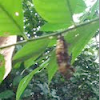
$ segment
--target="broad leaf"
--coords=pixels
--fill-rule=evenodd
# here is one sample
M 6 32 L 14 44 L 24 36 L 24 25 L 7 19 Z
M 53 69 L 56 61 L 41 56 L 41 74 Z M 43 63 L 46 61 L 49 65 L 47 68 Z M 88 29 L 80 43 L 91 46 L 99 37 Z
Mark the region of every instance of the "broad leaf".
M 5 72 L 5 63 L 4 56 L 0 54 L 0 84 L 2 82 Z
M 71 2 L 71 6 L 73 9 L 74 14 L 75 13 L 79 13 L 83 12 L 86 8 L 86 4 L 85 4 L 84 0 L 74 0 L 74 2 Z M 75 1 L 77 1 L 75 8 L 72 6 Z
M 74 62 L 76 58 L 81 52 L 84 48 L 85 46 L 89 41 L 95 34 L 97 29 L 98 29 L 99 25 L 99 21 L 98 20 L 94 22 L 80 27 L 74 30 L 67 33 L 67 35 L 65 35 L 65 38 L 68 44 L 69 44 L 69 49 L 68 47 L 69 51 L 69 54 L 73 53 L 72 54 L 72 63 Z M 55 53 L 55 51 L 51 56 L 49 63 L 49 66 L 47 67 L 48 73 L 48 81 L 50 85 L 50 82 L 55 74 L 57 70 L 57 66 L 58 66 L 56 62 L 57 62 L 56 60 Z M 56 43 L 54 38 L 53 40 L 54 42 L 50 44 L 53 45 Z
M 8 0 L 10 1 L 4 0 L 0 0 L 0 36 L 2 36 L 15 35 L 16 34 L 17 35 L 23 33 L 23 15 L 22 8 L 22 4 L 21 0 L 15 1 L 17 0 Z
M 90 10 L 88 11 L 84 11 L 83 16 L 80 17 L 80 21 L 89 20 L 93 19 L 98 18 L 99 14 L 99 0 L 97 0 L 94 5 L 88 8 Z
M 67 42 L 70 44 L 69 48 L 69 52 L 72 53 L 72 64 L 75 60 L 75 59 L 81 52 L 85 46 L 89 41 L 95 34 L 99 27 L 99 21 L 98 20 L 96 21 L 91 23 L 84 26 L 82 26 L 72 31 L 68 32 L 68 33 L 65 37 Z
M 58 68 L 57 65 L 58 67 L 57 62 L 55 53 L 55 49 L 52 53 L 51 57 L 50 58 L 49 65 L 47 66 L 48 76 L 48 83 L 49 85 L 51 81 L 56 72 Z
M 99 12 L 99 0 L 96 1 L 96 2 L 91 9 L 91 12 L 89 16 L 91 18 L 95 18 L 100 15 L 98 14 Z
M 38 40 L 26 43 L 23 47 L 23 48 L 20 49 L 15 55 L 13 59 L 15 63 L 19 61 L 24 61 L 32 57 L 33 57 L 33 60 L 37 58 L 42 52 L 43 54 L 43 52 L 47 46 L 48 44 L 48 39 L 40 39 L 42 40 Z
M 57 24 L 47 23 L 43 25 L 40 29 L 40 31 L 57 31 L 61 30 L 66 29 L 70 26 L 72 25 L 70 24 Z
M 15 69 L 20 68 L 22 62 L 18 62 L 14 64 L 13 63 L 13 68 L 17 68 Z
M 35 58 L 37 57 L 33 57 L 31 58 L 26 60 L 24 63 L 25 68 L 28 68 L 36 62 L 34 62 L 34 58 Z
M 49 22 L 50 23 L 57 23 L 62 24 L 60 23 L 72 24 L 72 17 L 74 13 L 78 13 L 84 11 L 86 7 L 86 6 L 83 0 L 73 0 L 75 1 L 71 0 L 33 0 L 33 1 L 35 8 L 42 18 Z
M 71 21 L 71 17 L 68 6 L 67 7 L 68 4 L 66 0 L 33 0 L 34 5 L 37 11 L 40 15 L 40 16 L 50 23 L 69 23 L 67 24 L 71 23 L 72 19 Z
M 19 84 L 16 95 L 16 100 L 19 100 L 20 97 L 26 88 L 29 83 L 33 77 L 33 75 L 37 73 L 43 66 L 39 67 L 31 72 L 31 73 L 22 79 Z
M 56 46 L 56 39 L 58 38 L 54 37 L 52 39 L 51 37 L 50 43 L 49 41 L 48 47 L 55 46 Z

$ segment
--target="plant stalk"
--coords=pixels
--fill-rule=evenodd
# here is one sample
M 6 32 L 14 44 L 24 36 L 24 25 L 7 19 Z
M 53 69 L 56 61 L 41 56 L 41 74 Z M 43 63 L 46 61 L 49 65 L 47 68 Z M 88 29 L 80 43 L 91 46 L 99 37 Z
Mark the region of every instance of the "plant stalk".
M 86 22 L 83 23 L 72 27 L 60 32 L 53 33 L 39 37 L 35 38 L 33 38 L 21 41 L 10 45 L 5 46 L 1 46 L 0 49 L 2 49 L 7 48 L 12 46 L 19 45 L 29 42 L 41 39 L 48 38 L 52 36 L 56 36 L 60 34 L 64 34 L 62 33 L 67 34 L 67 32 L 71 31 L 80 27 L 84 26 L 88 24 L 90 24 L 96 21 L 99 21 L 99 18 L 96 18 L 96 19 Z

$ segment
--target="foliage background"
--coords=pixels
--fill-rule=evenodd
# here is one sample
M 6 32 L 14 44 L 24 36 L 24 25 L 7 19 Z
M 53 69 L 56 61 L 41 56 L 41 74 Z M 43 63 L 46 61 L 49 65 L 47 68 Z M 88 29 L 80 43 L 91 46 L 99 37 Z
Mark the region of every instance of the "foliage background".
M 50 86 L 48 86 L 48 73 L 46 69 L 43 70 L 38 73 L 33 77 L 31 82 L 28 85 L 28 86 L 22 95 L 20 100 L 99 100 L 99 89 L 98 91 L 99 83 L 99 67 L 97 59 L 98 55 L 98 41 L 96 41 L 97 35 L 96 35 L 89 43 L 75 61 L 73 65 L 75 67 L 76 71 L 74 75 L 71 79 L 67 81 L 61 76 L 59 72 L 57 72 L 53 78 L 53 79 L 50 84 Z M 51 46 L 44 51 L 47 52 L 47 56 L 46 57 L 41 54 L 36 60 L 36 62 L 33 62 L 33 58 L 31 61 L 32 61 L 31 65 L 27 60 L 26 63 L 22 62 L 23 63 L 18 62 L 17 65 L 15 64 L 13 69 L 9 76 L 4 80 L 0 86 L 0 99 L 3 100 L 15 100 L 16 96 L 16 92 L 18 87 L 18 85 L 22 78 L 24 77 L 36 68 L 37 68 L 45 61 L 50 57 L 50 53 L 53 49 L 55 46 L 56 45 L 52 46 Z M 40 27 L 47 21 L 45 21 L 39 16 L 35 10 L 31 0 L 24 0 L 23 4 L 24 14 L 24 25 L 25 33 L 28 38 L 41 36 L 46 34 L 46 32 L 37 31 L 41 28 Z M 86 17 L 88 20 L 88 16 L 90 18 L 89 14 L 85 13 L 84 14 L 83 18 L 82 16 L 82 21 L 86 20 Z M 15 52 L 19 51 L 22 47 L 21 45 L 17 45 L 16 48 Z M 23 37 L 18 37 L 18 41 L 22 41 L 23 39 Z M 55 39 L 54 41 L 49 45 L 55 44 Z M 97 10 L 95 13 L 95 16 L 97 16 Z M 28 65 L 28 69 L 26 68 Z

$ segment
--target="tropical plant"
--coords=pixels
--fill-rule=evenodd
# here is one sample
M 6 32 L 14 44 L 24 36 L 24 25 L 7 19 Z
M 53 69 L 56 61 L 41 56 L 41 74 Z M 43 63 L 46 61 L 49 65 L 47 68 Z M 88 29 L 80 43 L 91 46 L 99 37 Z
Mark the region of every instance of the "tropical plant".
M 63 34 L 63 35 L 65 39 L 69 44 L 68 52 L 70 56 L 72 53 L 72 57 L 71 64 L 74 64 L 75 60 L 82 51 L 85 46 L 96 33 L 98 29 L 99 24 L 98 21 L 99 20 L 98 15 L 98 4 L 98 0 L 95 1 L 93 5 L 86 5 L 85 1 L 81 0 L 74 0 L 76 1 L 70 0 L 52 0 L 48 1 L 40 0 L 24 0 L 22 5 L 21 0 L 17 1 L 10 0 L 9 2 L 5 0 L 0 0 L 0 7 L 1 11 L 0 18 L 2 18 L 2 20 L 0 20 L 0 36 L 2 37 L 6 36 L 7 37 L 11 35 L 16 35 L 22 39 L 17 42 L 18 43 L 11 44 L 7 46 L 1 46 L 0 49 L 2 50 L 8 47 L 12 46 L 16 46 L 16 52 L 14 53 L 13 60 L 13 64 L 14 68 L 20 68 L 20 72 L 18 72 L 17 76 L 21 72 L 21 76 L 14 79 L 13 84 L 19 83 L 19 84 L 16 95 L 16 100 L 19 100 L 26 87 L 27 87 L 29 83 L 33 78 L 34 81 L 33 77 L 36 73 L 40 73 L 45 69 L 47 69 L 48 79 L 48 85 L 47 84 L 44 83 L 44 87 L 48 89 L 48 87 L 53 77 L 57 71 L 58 67 L 56 60 L 55 53 L 55 46 L 57 38 L 58 35 Z M 2 81 L 5 72 L 4 68 L 4 64 L 5 63 L 1 64 L 0 71 L 0 77 L 0 81 Z M 6 94 L 9 94 L 8 97 L 14 95 L 13 91 L 8 90 Z M 1 62 L 5 62 L 4 61 L 4 59 L 1 55 L 0 59 L 0 63 Z M 80 79 L 81 73 L 80 75 L 78 71 L 79 76 L 78 77 L 80 80 L 79 82 L 83 81 Z M 41 84 L 38 84 L 39 87 L 42 88 Z M 76 76 L 75 78 L 77 78 L 77 72 L 76 70 Z M 82 98 L 82 96 L 76 98 L 78 98 L 78 99 Z M 44 94 L 47 95 L 45 91 L 44 89 Z M 45 96 L 46 97 L 45 99 L 49 98 Z M 81 68 L 76 67 L 79 69 Z M 15 88 L 14 93 L 16 90 Z M 58 98 L 57 95 L 56 98 Z M 76 19 L 74 18 L 77 17 Z M 24 77 L 23 79 L 21 78 Z

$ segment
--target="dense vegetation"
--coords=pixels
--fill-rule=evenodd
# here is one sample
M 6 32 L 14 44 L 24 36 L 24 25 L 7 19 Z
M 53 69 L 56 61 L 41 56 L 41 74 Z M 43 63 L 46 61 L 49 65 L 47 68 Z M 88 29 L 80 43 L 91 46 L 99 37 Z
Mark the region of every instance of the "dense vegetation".
M 20 18 L 20 20 L 16 19 L 16 21 L 22 29 L 20 33 L 17 27 L 14 23 L 14 22 L 9 24 L 14 25 L 15 28 L 14 32 L 11 26 L 5 26 L 3 22 L 0 21 L 5 28 L 0 27 L 1 31 L 0 36 L 4 36 L 4 30 L 12 33 L 9 35 L 18 35 L 18 45 L 16 45 L 16 46 L 13 58 L 13 68 L 11 72 L 7 77 L 0 85 L 0 100 L 99 100 L 99 76 L 98 53 L 98 42 L 96 39 L 98 36 L 98 0 L 93 4 L 95 5 L 89 6 L 88 11 L 84 10 L 87 8 L 83 0 L 79 2 L 77 0 L 74 2 L 71 0 L 67 5 L 69 9 L 70 12 L 65 12 L 65 7 L 66 9 L 64 2 L 70 0 L 61 0 L 63 1 L 57 0 L 59 1 L 58 5 L 62 5 L 63 7 L 56 8 L 55 3 L 56 5 L 56 0 L 52 0 L 47 2 L 45 0 L 45 7 L 43 1 L 44 0 L 23 0 L 23 3 L 18 2 L 17 4 L 16 2 L 16 9 L 19 9 L 18 3 L 19 4 L 23 7 L 23 19 Z M 57 70 L 57 64 L 55 58 L 55 49 L 56 45 L 57 35 L 61 34 L 64 33 L 65 40 L 69 43 L 69 49 L 68 51 L 71 56 L 72 53 L 72 57 L 71 61 L 72 65 L 75 68 L 75 72 L 73 76 L 70 80 L 66 80 Z M 4 2 L 0 0 L 0 5 L 1 11 L 5 11 L 2 9 L 2 5 L 6 10 L 8 1 L 4 0 Z M 71 17 L 75 14 L 81 14 L 79 13 L 83 13 L 79 18 L 79 22 L 75 22 L 73 18 Z M 67 28 L 72 25 L 75 25 L 74 29 L 69 29 Z M 12 11 L 8 5 L 8 12 L 12 12 Z M 80 6 L 75 6 L 75 2 L 77 1 L 79 5 Z M 68 13 L 72 16 L 67 16 L 67 21 L 65 17 Z M 58 10 L 58 16 L 59 14 L 62 16 L 58 17 L 56 13 Z M 8 16 L 6 14 L 4 15 L 1 14 L 0 17 L 4 16 Z M 25 43 L 20 45 L 20 43 L 24 41 L 25 39 Z M 7 22 L 11 20 L 6 18 Z M 14 1 L 10 0 L 11 4 Z M 52 8 L 48 9 L 50 8 L 52 4 Z M 4 6 L 3 3 L 4 3 L 6 4 Z M 14 17 L 13 15 L 10 16 Z M 7 27 L 9 27 L 9 30 L 8 29 Z M 24 27 L 24 32 L 23 30 Z

